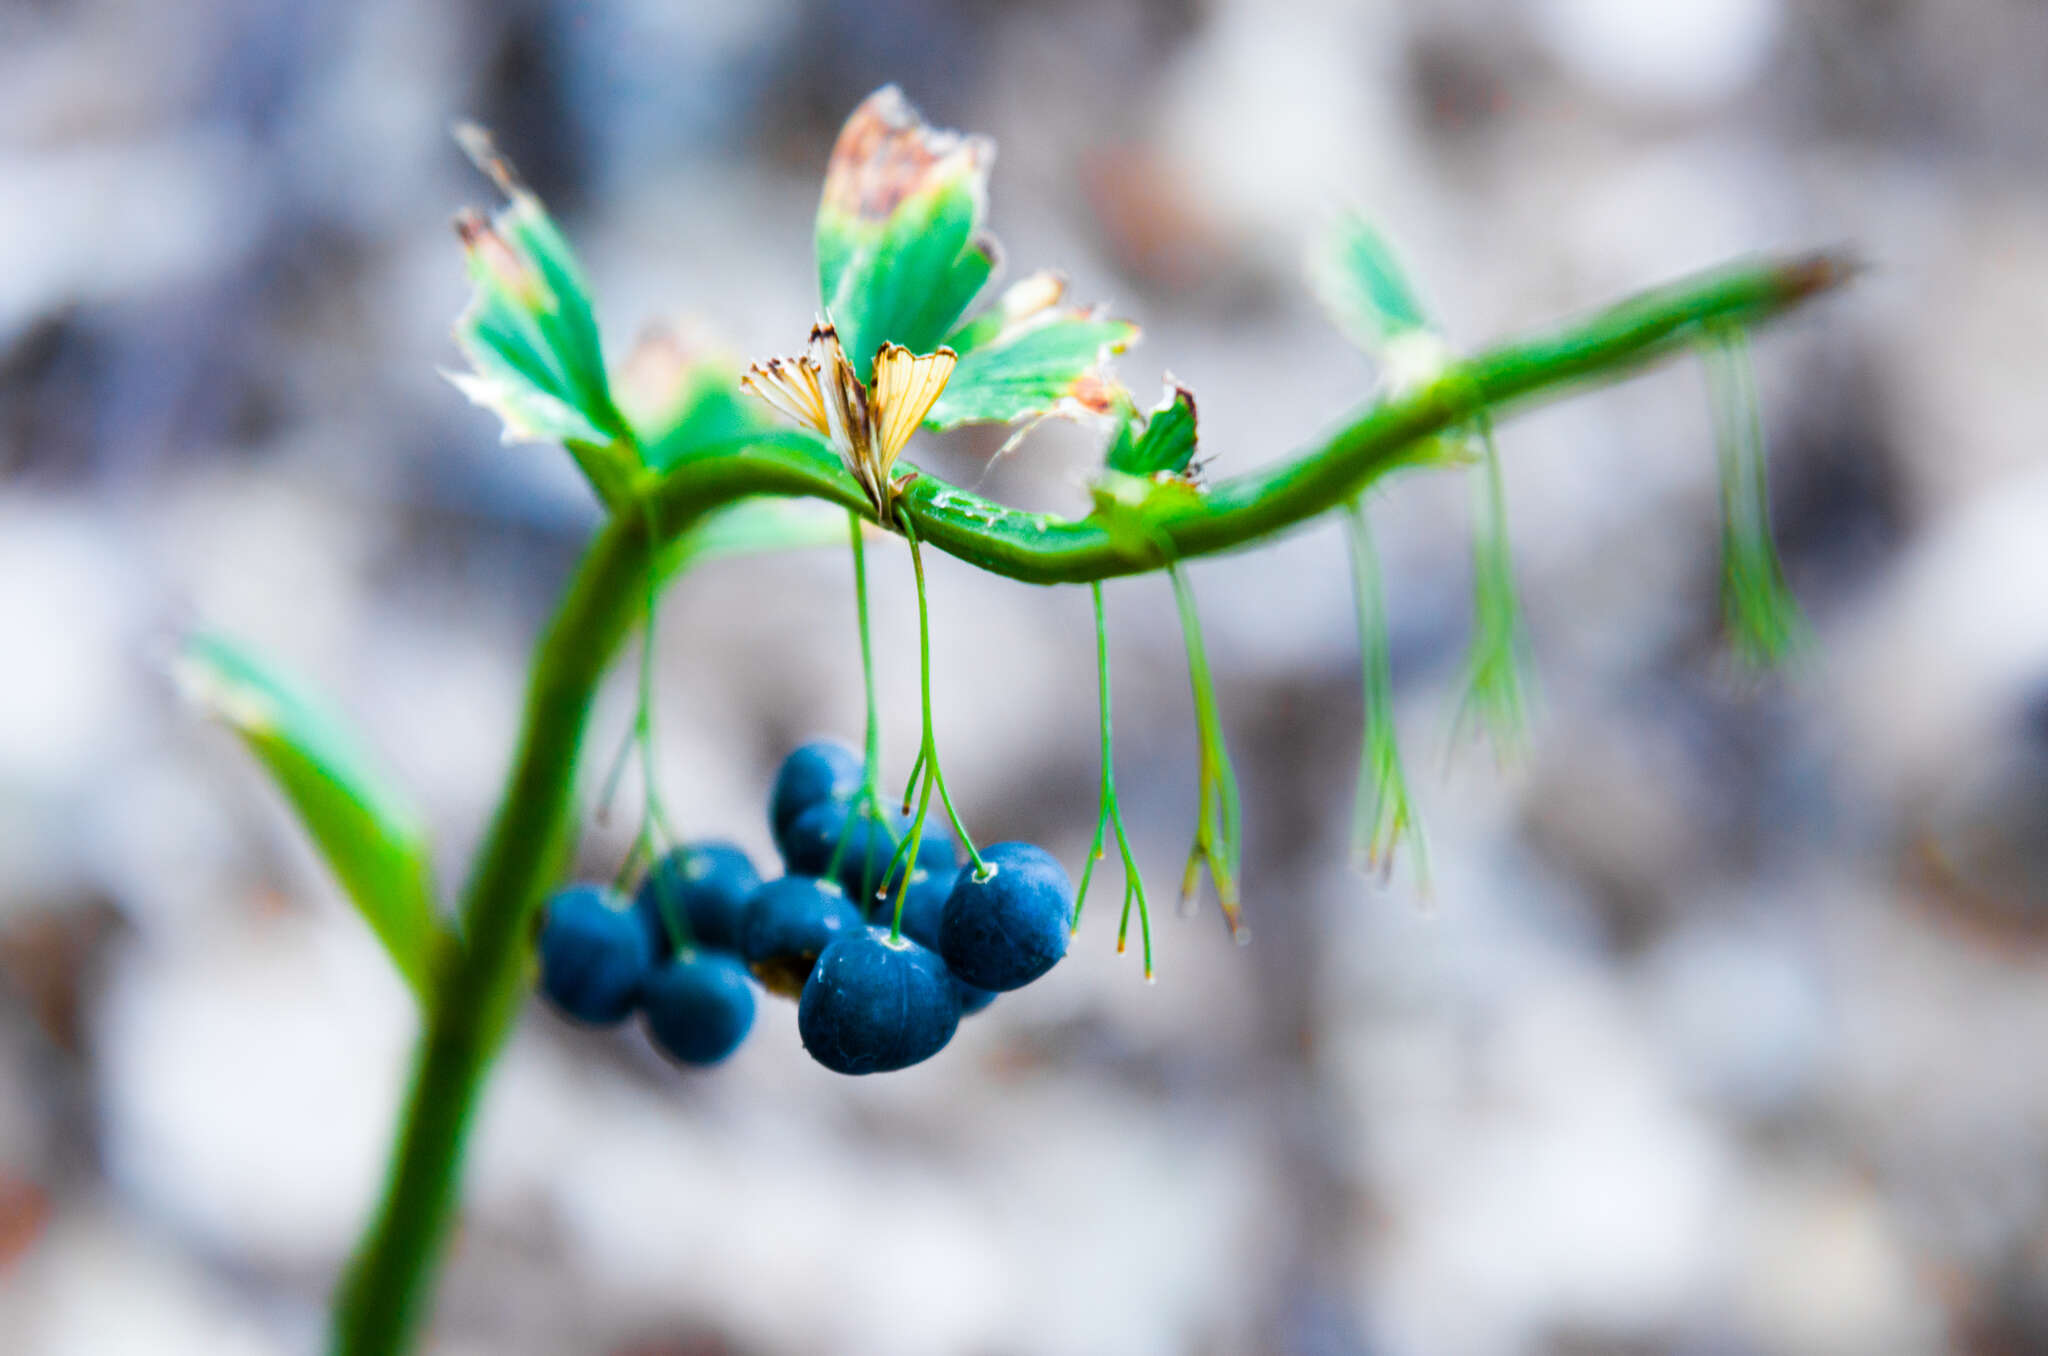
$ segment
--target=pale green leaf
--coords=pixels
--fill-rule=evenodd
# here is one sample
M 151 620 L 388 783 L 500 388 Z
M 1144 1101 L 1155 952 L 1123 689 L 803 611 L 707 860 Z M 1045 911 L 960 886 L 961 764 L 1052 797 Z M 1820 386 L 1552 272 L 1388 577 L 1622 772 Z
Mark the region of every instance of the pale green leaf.
M 237 732 L 270 774 L 346 892 L 422 1004 L 430 1000 L 439 951 L 447 940 L 436 918 L 426 832 L 419 815 L 372 762 L 342 721 L 299 684 L 237 643 L 217 635 L 200 633 L 187 637 L 174 662 L 174 675 L 186 696 Z

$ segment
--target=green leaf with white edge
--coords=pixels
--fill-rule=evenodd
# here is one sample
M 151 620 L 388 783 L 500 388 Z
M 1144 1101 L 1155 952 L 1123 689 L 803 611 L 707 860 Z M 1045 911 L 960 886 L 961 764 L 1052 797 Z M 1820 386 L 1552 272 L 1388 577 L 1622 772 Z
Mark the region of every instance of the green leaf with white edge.
M 1007 423 L 1059 413 L 1107 413 L 1112 408 L 1111 391 L 1101 372 L 1110 357 L 1133 344 L 1141 332 L 1136 324 L 1073 309 L 1048 313 L 1027 324 L 1015 326 L 961 355 L 946 387 L 924 421 L 928 429 L 943 430 L 974 422 Z
M 931 128 L 893 84 L 871 94 L 850 116 L 837 139 L 828 167 L 816 223 L 816 250 L 822 303 L 860 380 L 871 381 L 873 361 L 883 342 L 896 342 L 919 354 L 932 352 L 958 321 L 996 269 L 996 243 L 982 231 L 988 171 L 995 150 L 989 140 Z
M 247 649 L 222 636 L 202 632 L 188 636 L 173 661 L 173 675 L 185 697 L 232 728 L 272 776 L 346 892 L 421 1003 L 430 1001 L 440 949 L 449 941 L 436 917 L 426 832 L 419 815 L 370 760 L 344 723 L 301 685 Z
M 470 365 L 469 372 L 447 374 L 467 397 L 501 416 L 506 441 L 560 442 L 567 445 L 606 503 L 615 507 L 639 466 L 630 428 L 613 401 L 594 314 L 582 272 L 565 237 L 480 127 L 462 125 L 457 140 L 506 195 L 507 203 L 491 219 L 467 210 L 456 219 L 474 292 L 455 325 L 455 341 Z
M 1311 262 L 1311 285 L 1335 322 L 1362 347 L 1379 354 L 1403 334 L 1432 329 L 1418 298 L 1384 236 L 1359 214 L 1349 211 L 1342 215 Z
M 1134 435 L 1128 422 L 1121 422 L 1105 463 L 1111 470 L 1134 476 L 1180 475 L 1186 471 L 1195 455 L 1198 439 L 1197 412 L 1192 391 L 1170 380 L 1163 402 L 1149 413 L 1142 428 Z

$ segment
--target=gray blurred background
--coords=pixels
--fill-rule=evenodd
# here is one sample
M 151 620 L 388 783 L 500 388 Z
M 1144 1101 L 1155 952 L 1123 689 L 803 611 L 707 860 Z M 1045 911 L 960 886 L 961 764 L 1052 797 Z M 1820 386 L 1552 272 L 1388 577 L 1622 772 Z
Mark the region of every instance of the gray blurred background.
M 1194 808 L 1194 734 L 1169 590 L 1156 577 L 1110 587 L 1125 805 L 1161 909 L 1157 984 L 1113 951 L 1114 873 L 1060 970 L 972 1021 L 931 1065 L 879 1080 L 843 1081 L 810 1064 L 780 1003 L 726 1069 L 676 1073 L 633 1032 L 592 1038 L 532 1009 L 503 1060 L 479 1127 L 432 1351 L 511 1353 L 1998 1353 L 2048 1349 L 2048 791 L 2047 9 L 2026 0 L 1562 0 L 1361 5 L 1212 0 L 421 4 L 10 0 L 0 11 L 0 1350 L 41 1356 L 315 1351 L 324 1297 L 374 1194 L 413 1028 L 406 996 L 265 783 L 228 736 L 180 709 L 160 671 L 178 629 L 200 619 L 254 641 L 332 692 L 429 810 L 452 891 L 504 772 L 528 648 L 596 515 L 564 455 L 514 446 L 438 377 L 464 287 L 449 214 L 490 197 L 445 134 L 458 115 L 491 123 L 583 251 L 614 353 L 647 321 L 686 315 L 751 357 L 792 350 L 816 306 L 808 223 L 836 123 L 873 86 L 896 79 L 934 120 L 998 138 L 992 213 L 1013 273 L 1055 264 L 1148 329 L 1119 371 L 1147 400 L 1167 368 L 1200 393 L 1205 452 L 1225 475 L 1297 448 L 1369 392 L 1372 373 L 1307 299 L 1303 253 L 1346 203 L 1384 224 L 1455 338 L 1474 345 L 1751 249 L 1852 243 L 1874 271 L 1758 341 L 1780 540 L 1822 645 L 1790 679 L 1744 680 L 1718 642 L 1712 430 L 1694 363 L 1507 422 L 1500 433 L 1543 709 L 1521 766 L 1448 739 L 1467 613 L 1466 485 L 1450 475 L 1394 485 L 1374 505 L 1389 577 L 1403 734 L 1437 868 L 1430 900 L 1346 868 L 1359 697 L 1342 543 L 1330 526 L 1192 569 L 1246 793 L 1248 948 L 1169 906 Z M 858 736 L 860 707 L 848 565 L 834 552 L 708 565 L 669 593 L 659 663 L 663 778 L 687 829 L 768 850 L 762 800 L 776 760 L 807 735 Z M 982 838 L 1035 837 L 1078 867 L 1092 823 L 1096 728 L 1086 592 L 1008 585 L 942 559 L 933 568 L 937 720 L 951 782 Z M 906 773 L 916 737 L 915 610 L 900 549 L 873 552 L 891 768 Z M 1079 513 L 1090 437 L 1049 426 L 981 482 L 1008 502 Z M 913 447 L 934 471 L 975 482 L 1001 431 Z M 614 683 L 593 726 L 590 780 L 630 717 L 630 692 Z M 582 869 L 614 870 L 632 807 L 583 836 Z

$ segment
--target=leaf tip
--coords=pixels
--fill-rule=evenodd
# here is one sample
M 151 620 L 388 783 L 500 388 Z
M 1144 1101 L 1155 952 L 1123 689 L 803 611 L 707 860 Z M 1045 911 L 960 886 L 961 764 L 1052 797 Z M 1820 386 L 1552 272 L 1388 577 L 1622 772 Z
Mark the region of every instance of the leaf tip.
M 986 137 L 933 128 L 893 82 L 875 91 L 858 105 L 842 127 L 828 161 L 822 199 L 825 209 L 874 223 L 887 220 L 904 201 L 928 189 L 964 179 L 980 190 L 994 156 L 994 143 Z

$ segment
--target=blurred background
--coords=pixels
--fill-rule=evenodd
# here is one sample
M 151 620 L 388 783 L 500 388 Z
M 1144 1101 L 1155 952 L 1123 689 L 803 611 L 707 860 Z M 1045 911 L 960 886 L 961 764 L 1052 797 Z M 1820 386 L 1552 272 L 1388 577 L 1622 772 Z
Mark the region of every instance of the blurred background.
M 429 811 L 452 892 L 504 773 L 529 646 L 597 515 L 563 454 L 516 446 L 438 377 L 465 291 L 450 213 L 492 197 L 446 135 L 458 115 L 490 123 L 582 250 L 614 353 L 645 323 L 681 315 L 750 357 L 792 351 L 816 307 L 808 229 L 831 136 L 861 95 L 893 79 L 936 121 L 997 138 L 992 215 L 1013 275 L 1054 264 L 1148 330 L 1118 370 L 1147 402 L 1167 369 L 1200 393 L 1205 453 L 1227 475 L 1300 447 L 1370 392 L 1373 373 L 1309 301 L 1301 260 L 1347 203 L 1383 224 L 1457 341 L 1485 343 L 1746 250 L 1850 243 L 1876 265 L 1856 286 L 1758 337 L 1781 546 L 1821 645 L 1794 676 L 1744 679 L 1717 635 L 1715 478 L 1703 380 L 1691 361 L 1503 424 L 1510 507 L 1543 704 L 1528 758 L 1509 768 L 1449 737 L 1468 611 L 1467 485 L 1454 475 L 1403 481 L 1377 498 L 1405 747 L 1432 845 L 1434 892 L 1353 874 L 1345 847 L 1360 711 L 1347 573 L 1333 526 L 1192 568 L 1247 802 L 1247 948 L 1170 903 L 1194 810 L 1194 729 L 1169 590 L 1157 577 L 1110 587 L 1124 801 L 1160 910 L 1156 985 L 1114 949 L 1114 874 L 1054 977 L 974 1018 L 939 1060 L 888 1079 L 842 1080 L 810 1064 L 780 1003 L 726 1069 L 675 1072 L 634 1031 L 590 1037 L 532 1008 L 484 1107 L 430 1349 L 477 1353 L 2022 1353 L 2048 1340 L 2048 778 L 2048 388 L 2039 375 L 2048 315 L 2048 10 L 2028 0 L 1576 0 L 1270 4 L 1255 0 L 665 4 L 14 0 L 0 11 L 0 1349 L 38 1356 L 316 1351 L 324 1299 L 377 1187 L 413 1028 L 407 997 L 250 760 L 173 698 L 161 666 L 179 629 L 202 619 L 257 644 L 334 695 Z M 659 653 L 662 777 L 687 829 L 769 851 L 763 801 L 775 762 L 805 736 L 858 737 L 861 710 L 848 562 L 833 551 L 708 565 L 669 592 Z M 951 782 L 982 839 L 1037 838 L 1079 868 L 1098 775 L 1087 593 L 1014 586 L 941 559 L 933 571 L 937 718 Z M 985 472 L 1002 431 L 924 441 L 915 458 L 1014 504 L 1078 514 L 1092 435 L 1049 426 Z M 890 767 L 906 773 L 916 738 L 915 608 L 901 551 L 873 553 Z M 580 869 L 608 877 L 625 849 L 632 809 L 584 832 Z M 631 718 L 618 683 L 597 712 L 588 778 Z

